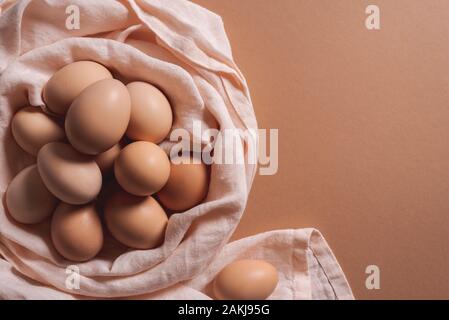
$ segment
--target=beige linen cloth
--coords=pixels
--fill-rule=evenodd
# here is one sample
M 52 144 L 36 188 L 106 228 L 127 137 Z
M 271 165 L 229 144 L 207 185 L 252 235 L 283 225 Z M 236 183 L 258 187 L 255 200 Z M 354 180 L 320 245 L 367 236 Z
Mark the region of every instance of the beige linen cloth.
M 41 95 L 43 86 L 54 72 L 70 62 L 81 60 L 97 61 L 111 69 L 116 77 L 124 81 L 141 80 L 156 84 L 170 97 L 175 116 L 174 128 L 186 128 L 193 134 L 192 119 L 200 121 L 204 129 L 258 129 L 246 81 L 233 60 L 230 46 L 220 17 L 209 11 L 186 0 L 149 0 L 145 1 L 81 0 L 23 0 L 12 3 L 4 1 L 0 19 L 0 190 L 3 195 L 8 183 L 19 170 L 36 161 L 21 150 L 12 139 L 9 127 L 11 117 L 18 109 L 29 105 L 45 108 Z M 48 221 L 34 226 L 20 226 L 11 219 L 2 202 L 0 209 L 0 261 L 0 298 L 51 299 L 115 298 L 170 299 L 212 299 L 210 284 L 216 274 L 228 263 L 240 258 L 257 258 L 266 260 L 277 267 L 280 281 L 271 299 L 353 299 L 352 292 L 339 265 L 321 234 L 313 229 L 271 231 L 227 244 L 243 213 L 257 166 L 248 164 L 240 165 L 212 164 L 209 192 L 205 202 L 183 213 L 175 214 L 170 218 L 163 246 L 150 250 L 130 250 L 121 246 L 106 233 L 105 247 L 96 258 L 88 262 L 77 264 L 80 272 L 80 289 L 66 287 L 66 267 L 73 264 L 60 256 L 51 245 Z M 66 29 L 66 20 L 72 11 L 65 12 L 70 4 L 80 11 L 80 29 Z M 247 157 L 254 156 L 249 153 L 242 140 L 236 147 Z M 162 146 L 168 151 L 171 141 L 165 141 Z M 210 142 L 199 135 L 204 146 Z M 222 145 L 222 152 L 230 146 Z

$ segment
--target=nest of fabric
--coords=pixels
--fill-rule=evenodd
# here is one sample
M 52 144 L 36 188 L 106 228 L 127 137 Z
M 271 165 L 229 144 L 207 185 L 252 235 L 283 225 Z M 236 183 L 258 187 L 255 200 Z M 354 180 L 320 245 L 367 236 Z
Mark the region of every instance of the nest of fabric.
M 10 132 L 10 120 L 16 111 L 28 105 L 46 108 L 41 93 L 49 78 L 60 68 L 74 61 L 89 60 L 100 63 L 112 71 L 115 77 L 124 81 L 146 81 L 162 89 L 170 100 L 174 115 L 173 129 L 184 128 L 204 146 L 211 143 L 202 136 L 195 136 L 193 121 L 201 122 L 202 129 L 235 130 L 257 130 L 257 124 L 246 81 L 233 60 L 229 43 L 220 17 L 190 2 L 181 0 L 115 1 L 39 1 L 23 0 L 11 6 L 0 14 L 0 132 L 3 151 L 0 158 L 0 189 L 3 194 L 13 175 L 37 160 L 24 153 L 15 143 Z M 351 298 L 352 294 L 341 269 L 319 233 L 311 229 L 278 231 L 257 236 L 226 245 L 244 211 L 257 166 L 246 160 L 244 164 L 212 164 L 207 198 L 200 204 L 185 212 L 173 214 L 169 220 L 163 246 L 149 250 L 129 250 L 107 236 L 101 253 L 91 261 L 77 264 L 80 272 L 80 289 L 72 290 L 66 287 L 66 267 L 74 264 L 57 254 L 50 240 L 50 221 L 33 226 L 21 226 L 9 216 L 3 204 L 0 208 L 0 252 L 7 261 L 0 261 L 1 297 L 47 298 L 96 297 L 197 298 L 202 299 L 211 297 L 208 284 L 224 265 L 237 258 L 251 256 L 264 259 L 275 265 L 280 273 L 280 282 L 272 298 Z M 81 13 L 80 29 L 69 30 L 65 26 L 67 16 L 66 7 L 76 5 Z M 241 140 L 232 148 L 247 159 L 256 157 L 256 148 L 245 148 L 245 141 Z M 173 143 L 167 140 L 160 145 L 168 151 Z M 230 145 L 217 146 L 225 153 Z

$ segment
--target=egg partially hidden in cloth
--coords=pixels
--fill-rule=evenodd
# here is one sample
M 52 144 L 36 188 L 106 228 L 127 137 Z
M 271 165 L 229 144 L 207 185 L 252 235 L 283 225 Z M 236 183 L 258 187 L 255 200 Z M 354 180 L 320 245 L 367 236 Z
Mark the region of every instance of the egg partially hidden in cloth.
M 25 107 L 17 112 L 14 116 L 11 122 L 11 129 L 14 139 L 21 148 L 30 154 L 36 156 L 41 147 L 50 142 L 63 141 L 65 138 L 65 133 L 63 128 L 58 123 L 56 119 L 42 111 L 42 109 L 38 107 Z
M 200 163 L 195 163 L 193 157 L 184 157 L 179 157 L 177 165 L 171 162 L 170 175 L 166 184 L 157 194 L 159 201 L 167 208 L 177 211 L 184 211 L 193 207 L 203 201 L 207 194 L 209 185 L 209 176 L 207 166 L 198 159 L 194 159 Z
M 51 224 L 51 236 L 53 244 L 58 252 L 67 259 L 75 261 L 87 261 L 94 257 L 101 249 L 103 245 L 103 231 L 100 219 L 93 203 L 79 206 L 71 205 L 61 202 L 54 212 Z
M 220 271 L 213 283 L 213 290 L 216 299 L 223 300 L 263 300 L 269 297 L 277 286 L 278 280 L 278 273 L 275 267 L 267 262 L 260 260 L 248 260 L 238 260 L 233 262 Z
M 42 222 L 52 214 L 58 201 L 54 195 L 50 192 L 44 184 L 40 176 L 36 165 L 31 165 L 18 173 L 11 182 L 8 187 L 6 193 L 6 204 L 8 211 L 13 218 L 18 222 L 26 224 L 33 224 Z

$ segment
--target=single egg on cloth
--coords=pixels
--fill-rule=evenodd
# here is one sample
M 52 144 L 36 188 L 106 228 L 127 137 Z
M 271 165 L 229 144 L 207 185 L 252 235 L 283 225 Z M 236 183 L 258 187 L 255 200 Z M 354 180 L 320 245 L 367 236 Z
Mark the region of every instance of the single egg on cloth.
M 11 126 L 12 135 L 19 146 L 29 154 L 36 156 L 41 147 L 50 142 L 64 141 L 65 137 L 65 133 L 64 130 L 53 117 L 48 115 L 38 107 L 25 107 L 17 112 L 12 119 Z
M 151 195 L 160 190 L 166 183 L 170 173 L 170 162 L 166 153 L 157 145 L 151 142 L 139 141 L 128 145 L 121 151 L 114 164 L 114 171 L 117 181 L 124 190 L 135 195 L 142 196 Z
M 125 133 L 129 122 L 131 104 L 129 94 L 125 86 L 119 81 L 115 79 L 105 79 L 97 82 L 91 85 L 81 92 L 79 96 L 74 100 L 67 113 L 65 121 L 65 128 L 67 137 L 74 148 L 83 153 L 94 155 L 104 152 L 111 148 L 119 142 Z
M 56 198 L 47 188 L 44 184 L 40 176 L 36 165 L 31 165 L 18 173 L 10 183 L 7 189 L 5 198 L 8 211 L 13 218 L 18 222 L 26 224 L 32 224 L 39 223 L 43 221 L 52 214 L 58 202 Z
M 102 183 L 102 177 L 100 169 L 95 161 L 92 157 L 80 153 L 68 144 L 58 142 L 54 142 L 45 145 L 39 152 L 37 158 L 37 164 L 40 175 L 46 187 L 59 199 L 70 204 L 84 204 L 93 200 L 100 191 Z
M 101 222 L 93 203 L 79 206 L 71 205 L 61 202 L 54 212 L 51 224 L 51 235 L 52 241 L 57 251 L 64 257 L 69 260 L 81 262 L 89 260 L 98 254 L 103 245 L 103 232 Z
M 171 163 L 170 175 L 166 184 L 157 194 L 158 199 L 166 208 L 177 211 L 184 211 L 193 207 L 203 201 L 207 194 L 209 183 L 209 178 L 207 166 L 203 163 L 194 163 L 193 158 L 184 156 L 178 159 L 179 163 L 177 164 Z
M 76 97 L 86 88 L 97 81 L 105 79 L 112 79 L 112 76 L 108 69 L 98 63 L 90 61 L 78 61 L 67 65 L 60 69 L 50 78 L 43 90 L 43 98 L 48 108 L 57 114 L 61 115 L 65 114 Z
M 168 134 L 172 126 L 173 116 L 170 104 L 165 95 L 156 87 L 148 83 L 138 81 L 130 83 L 126 86 L 129 92 L 131 100 L 131 114 L 129 124 L 125 135 L 134 140 L 140 140 L 158 143 L 162 141 Z
M 213 284 L 213 289 L 216 300 L 263 300 L 269 297 L 276 288 L 278 281 L 278 274 L 276 269 L 273 265 L 261 260 L 248 260 L 238 260 L 228 265 L 223 269 L 219 273 L 215 278 Z
M 150 249 L 158 247 L 163 243 L 168 219 L 166 213 L 156 200 L 150 196 L 143 197 L 132 195 L 122 190 L 111 195 L 106 201 L 104 212 L 104 216 L 107 227 L 113 236 L 120 242 L 132 248 L 141 249 Z

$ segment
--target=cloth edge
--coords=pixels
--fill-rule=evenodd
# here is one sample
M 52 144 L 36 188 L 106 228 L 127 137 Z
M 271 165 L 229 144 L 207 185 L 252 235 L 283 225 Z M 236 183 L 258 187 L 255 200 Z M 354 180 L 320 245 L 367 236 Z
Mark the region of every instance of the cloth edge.
M 310 230 L 309 243 L 309 247 L 322 268 L 338 300 L 354 300 L 355 298 L 344 273 L 334 254 L 321 232 L 316 229 L 312 228 Z

